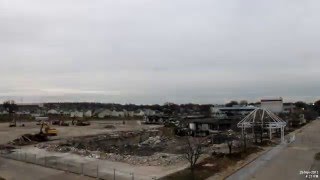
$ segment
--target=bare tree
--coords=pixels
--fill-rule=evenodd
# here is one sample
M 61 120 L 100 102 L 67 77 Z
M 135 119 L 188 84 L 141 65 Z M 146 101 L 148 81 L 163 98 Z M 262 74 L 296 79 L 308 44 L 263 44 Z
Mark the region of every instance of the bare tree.
M 6 101 L 3 103 L 3 107 L 8 113 L 11 121 L 11 125 L 9 126 L 16 126 L 16 122 L 13 116 L 14 116 L 14 115 L 18 109 L 18 107 L 13 100 L 8 100 L 10 101 Z
M 233 100 L 231 101 L 224 106 L 229 107 L 231 107 L 235 105 L 239 105 L 240 104 L 236 101 Z
M 247 106 L 248 105 L 248 101 L 246 100 L 242 100 L 238 103 L 243 106 Z
M 187 144 L 184 154 L 184 158 L 190 163 L 190 167 L 192 171 L 194 169 L 196 164 L 201 156 L 204 152 L 203 150 L 204 144 L 204 140 L 200 138 L 188 137 L 186 138 Z
M 226 142 L 228 146 L 229 150 L 229 154 L 233 153 L 232 152 L 232 150 L 234 143 L 234 141 L 237 139 L 235 134 L 232 130 L 228 130 L 227 135 Z
M 233 140 L 232 140 L 228 138 L 227 143 L 229 150 L 229 154 L 233 153 L 232 152 Z

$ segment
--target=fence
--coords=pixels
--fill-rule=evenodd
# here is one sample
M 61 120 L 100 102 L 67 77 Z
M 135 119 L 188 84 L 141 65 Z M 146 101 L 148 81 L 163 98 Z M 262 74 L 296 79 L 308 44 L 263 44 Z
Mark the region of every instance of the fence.
M 29 153 L 17 150 L 12 152 L 0 151 L 1 158 L 2 157 L 15 160 L 33 164 L 64 171 L 77 174 L 104 180 L 156 180 L 156 177 L 152 176 L 141 175 L 133 172 L 129 172 L 121 170 L 114 168 L 109 168 L 103 167 L 96 162 L 84 163 L 80 163 L 75 161 L 63 159 L 62 157 L 41 155 Z

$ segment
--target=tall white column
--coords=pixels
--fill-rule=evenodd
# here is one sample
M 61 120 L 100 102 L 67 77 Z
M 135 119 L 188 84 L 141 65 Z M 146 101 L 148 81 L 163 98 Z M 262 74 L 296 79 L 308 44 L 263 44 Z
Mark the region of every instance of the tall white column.
M 284 143 L 284 127 L 281 127 L 281 142 Z
M 272 132 L 271 125 L 269 125 L 269 132 L 270 140 L 272 140 Z

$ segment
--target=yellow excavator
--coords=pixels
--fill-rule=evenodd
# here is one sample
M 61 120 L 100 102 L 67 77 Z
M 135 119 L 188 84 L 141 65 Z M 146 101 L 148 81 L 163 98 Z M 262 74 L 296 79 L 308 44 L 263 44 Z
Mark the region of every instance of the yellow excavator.
M 40 130 L 40 134 L 44 134 L 48 136 L 57 136 L 58 132 L 57 129 L 53 128 L 52 128 L 47 124 L 49 123 L 43 122 L 41 124 Z M 44 132 L 43 130 L 44 128 Z

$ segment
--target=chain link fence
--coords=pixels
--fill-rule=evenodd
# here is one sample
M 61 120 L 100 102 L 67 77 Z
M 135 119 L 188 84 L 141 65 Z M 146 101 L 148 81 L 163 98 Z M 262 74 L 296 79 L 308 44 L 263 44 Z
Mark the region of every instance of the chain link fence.
M 1 158 L 2 157 L 15 160 L 33 164 L 55 169 L 86 176 L 106 180 L 156 180 L 158 177 L 152 176 L 141 175 L 133 172 L 129 172 L 114 168 L 107 168 L 103 167 L 96 162 L 82 163 L 70 160 L 67 160 L 61 157 L 55 156 L 49 156 L 38 154 L 34 154 L 21 151 L 17 150 L 18 151 L 10 151 L 12 152 L 4 151 L 0 151 Z

